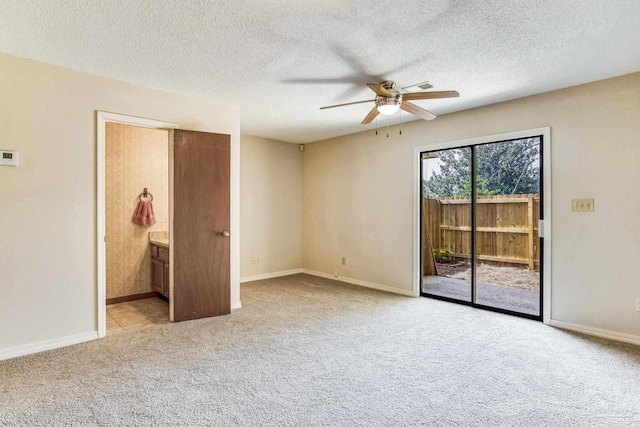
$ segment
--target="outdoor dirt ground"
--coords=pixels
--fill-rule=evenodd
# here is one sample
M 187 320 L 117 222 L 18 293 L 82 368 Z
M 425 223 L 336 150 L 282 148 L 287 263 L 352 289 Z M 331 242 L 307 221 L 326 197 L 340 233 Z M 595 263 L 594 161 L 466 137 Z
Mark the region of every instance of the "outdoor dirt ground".
M 526 269 L 508 266 L 497 266 L 485 264 L 478 264 L 476 281 L 483 283 L 492 284 L 522 289 L 533 290 L 539 290 L 539 283 L 540 279 L 539 272 L 531 271 Z M 437 263 L 438 275 L 459 279 L 471 280 L 471 264 L 462 262 L 457 262 L 451 264 Z

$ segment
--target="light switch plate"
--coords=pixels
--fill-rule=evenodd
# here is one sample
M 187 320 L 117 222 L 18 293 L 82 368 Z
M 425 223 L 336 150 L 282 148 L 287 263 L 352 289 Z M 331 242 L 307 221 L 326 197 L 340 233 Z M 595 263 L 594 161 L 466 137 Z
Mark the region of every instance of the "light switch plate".
M 594 198 L 586 198 L 584 199 L 572 199 L 572 212 L 594 212 Z

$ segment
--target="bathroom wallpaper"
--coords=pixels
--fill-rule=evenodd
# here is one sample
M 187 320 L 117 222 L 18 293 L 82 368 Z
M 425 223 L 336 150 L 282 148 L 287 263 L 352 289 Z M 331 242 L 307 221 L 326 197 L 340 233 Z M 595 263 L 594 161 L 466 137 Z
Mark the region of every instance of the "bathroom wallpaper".
M 148 238 L 149 231 L 168 231 L 168 199 L 169 195 L 168 176 L 168 130 L 151 129 L 113 123 L 106 123 L 106 162 L 105 166 L 106 214 L 106 287 L 107 299 L 112 298 L 151 292 L 151 262 Z M 138 201 L 138 197 L 145 187 L 154 196 L 153 205 L 156 221 L 154 225 L 146 227 L 134 224 L 132 220 Z

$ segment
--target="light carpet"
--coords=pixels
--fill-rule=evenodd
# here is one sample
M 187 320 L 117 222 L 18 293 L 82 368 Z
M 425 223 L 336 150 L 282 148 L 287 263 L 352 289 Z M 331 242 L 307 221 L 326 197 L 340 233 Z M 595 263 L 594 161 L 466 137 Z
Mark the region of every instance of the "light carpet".
M 174 324 L 152 325 L 88 343 L 0 362 L 0 425 L 58 425 L 107 426 L 117 425 L 306 426 L 401 426 L 406 425 L 487 426 L 491 425 L 520 426 L 640 425 L 640 348 L 554 329 L 532 321 L 435 300 L 398 296 L 305 275 L 297 275 L 243 284 L 241 291 L 243 307 L 228 316 Z

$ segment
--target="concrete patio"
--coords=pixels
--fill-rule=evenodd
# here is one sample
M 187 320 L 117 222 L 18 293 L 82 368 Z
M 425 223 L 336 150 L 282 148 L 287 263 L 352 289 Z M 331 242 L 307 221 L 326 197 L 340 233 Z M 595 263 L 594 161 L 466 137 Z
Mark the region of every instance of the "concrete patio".
M 476 303 L 479 304 L 536 316 L 540 314 L 540 295 L 539 291 L 514 288 L 499 285 L 477 282 L 476 289 Z M 423 276 L 422 289 L 423 293 L 466 301 L 471 301 L 471 285 L 469 281 L 442 276 Z

